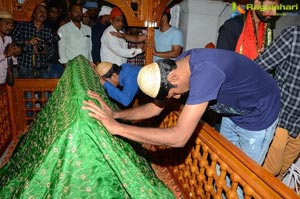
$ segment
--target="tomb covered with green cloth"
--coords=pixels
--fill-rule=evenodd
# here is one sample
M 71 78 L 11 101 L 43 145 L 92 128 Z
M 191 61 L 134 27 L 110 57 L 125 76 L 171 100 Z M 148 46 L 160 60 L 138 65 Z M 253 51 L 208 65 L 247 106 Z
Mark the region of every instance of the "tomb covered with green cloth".
M 152 198 L 167 199 L 174 198 L 173 194 L 156 176 L 146 158 L 138 154 L 132 144 L 125 139 L 111 135 L 101 123 L 88 116 L 88 111 L 81 109 L 84 100 L 90 99 L 87 94 L 88 90 L 97 92 L 112 109 L 117 109 L 116 105 L 110 102 L 106 94 L 88 60 L 81 55 L 69 61 L 64 73 L 50 99 L 31 125 L 28 131 L 20 140 L 10 160 L 0 171 L 0 198 L 4 199 L 11 198 L 41 199 L 48 198 L 54 199 L 59 198 L 81 199 L 93 198 L 97 199 L 124 198 L 148 199 Z

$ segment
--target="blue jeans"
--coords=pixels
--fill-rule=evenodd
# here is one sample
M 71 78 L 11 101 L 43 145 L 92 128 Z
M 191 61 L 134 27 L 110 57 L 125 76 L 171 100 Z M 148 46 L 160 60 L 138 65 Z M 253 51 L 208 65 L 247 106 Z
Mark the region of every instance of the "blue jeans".
M 20 68 L 15 75 L 16 78 L 60 78 L 64 71 L 64 69 L 62 65 L 58 64 L 49 64 L 48 67 L 42 68 L 38 68 L 35 70 L 34 70 L 30 68 Z
M 60 78 L 62 75 L 64 71 L 64 67 L 60 64 L 49 64 L 49 78 Z
M 271 126 L 266 129 L 265 129 L 258 131 L 253 131 L 244 129 L 236 125 L 231 119 L 227 117 L 223 117 L 220 130 L 220 133 L 231 142 L 239 148 L 251 158 L 257 162 L 258 164 L 262 165 L 262 164 L 264 160 L 274 135 L 278 120 L 275 121 Z

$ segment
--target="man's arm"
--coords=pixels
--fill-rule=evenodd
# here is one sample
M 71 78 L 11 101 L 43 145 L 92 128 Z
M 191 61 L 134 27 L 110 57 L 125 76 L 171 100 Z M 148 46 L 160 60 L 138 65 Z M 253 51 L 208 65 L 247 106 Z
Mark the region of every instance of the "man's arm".
M 117 36 L 116 37 L 125 39 L 127 41 L 135 43 L 140 43 L 145 41 L 146 39 L 146 35 L 130 35 L 125 33 L 115 32 L 110 32 L 113 36 Z
M 162 58 L 176 58 L 182 51 L 182 47 L 178 45 L 174 45 L 173 44 L 172 49 L 171 51 L 162 52 L 158 52 L 154 51 L 154 55 Z
M 142 53 L 142 49 L 137 48 L 133 48 L 129 49 L 128 48 L 121 45 L 120 42 L 120 38 L 113 36 L 109 34 L 108 36 L 108 34 L 103 37 L 102 38 L 101 42 L 106 43 L 106 47 L 110 49 L 110 51 L 114 52 L 117 55 L 123 57 L 130 58 L 134 57 L 139 54 Z M 121 40 L 124 42 L 126 42 L 127 41 Z M 103 48 L 103 47 L 104 46 L 100 47 Z M 127 47 L 127 42 L 126 44 Z
M 66 64 L 68 60 L 67 59 L 65 52 L 65 48 L 67 44 L 64 32 L 65 31 L 61 28 L 59 28 L 58 31 L 58 35 L 59 35 L 61 39 L 58 42 L 59 59 L 59 62 L 62 64 Z
M 187 142 L 191 136 L 195 129 L 208 104 L 208 102 L 203 103 L 195 105 L 186 105 L 180 115 L 178 122 L 176 126 L 171 128 L 145 128 L 128 125 L 117 122 L 114 118 L 126 118 L 135 119 L 134 115 L 139 115 L 143 109 L 144 115 L 147 110 L 152 112 L 151 110 L 155 105 L 147 104 L 141 110 L 141 107 L 135 108 L 134 109 L 117 112 L 113 116 L 107 109 L 103 100 L 100 101 L 102 108 L 99 107 L 90 101 L 85 101 L 83 109 L 90 111 L 89 116 L 93 117 L 102 123 L 106 127 L 108 131 L 114 135 L 119 135 L 138 142 L 147 143 L 157 145 L 165 145 L 173 147 L 183 147 Z
M 139 120 L 146 119 L 159 115 L 164 108 L 159 107 L 159 106 L 154 103 L 149 103 L 139 106 L 114 112 L 113 117 L 115 119 L 134 120 Z
M 134 84 L 125 84 L 123 88 L 123 89 L 116 87 L 109 82 L 107 80 L 104 84 L 104 87 L 110 97 L 114 99 L 120 103 L 124 106 L 128 106 L 132 101 L 138 89 L 138 85 L 136 83 Z M 128 83 L 131 79 L 127 81 Z M 133 79 L 135 82 L 137 81 Z

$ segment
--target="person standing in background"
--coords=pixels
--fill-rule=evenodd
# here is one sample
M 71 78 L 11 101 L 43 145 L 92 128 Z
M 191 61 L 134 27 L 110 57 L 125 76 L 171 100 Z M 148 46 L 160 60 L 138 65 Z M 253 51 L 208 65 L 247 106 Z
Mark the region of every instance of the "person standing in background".
M 14 20 L 12 14 L 4 9 L 0 9 L 0 84 L 4 84 L 6 82 L 7 74 L 7 70 L 10 70 L 11 73 L 13 71 L 8 68 L 8 59 L 12 59 L 15 65 L 17 62 L 17 58 L 15 57 L 19 55 L 23 52 L 22 51 L 20 47 L 14 44 L 12 44 L 12 39 L 10 35 L 12 33 L 13 29 L 13 24 Z
M 84 25 L 88 25 L 89 27 L 90 18 L 89 14 L 89 10 L 85 8 L 82 8 L 82 22 Z
M 161 18 L 160 23 L 159 29 L 155 29 L 154 39 L 155 43 L 155 50 L 153 54 L 154 55 L 153 60 L 153 61 L 157 61 L 159 59 L 166 58 L 175 59 L 182 52 L 183 44 L 183 38 L 181 30 L 177 28 L 170 25 L 171 16 L 170 11 L 170 9 L 167 9 Z
M 65 24 L 58 29 L 58 34 L 61 38 L 58 43 L 59 49 L 59 55 L 60 59 L 59 60 L 61 64 L 66 64 L 70 60 L 74 58 L 79 55 L 82 55 L 92 62 L 91 49 L 92 44 L 91 43 L 91 29 L 89 26 L 82 24 L 82 5 L 74 3 L 70 5 L 69 9 L 69 13 L 71 21 Z
M 142 53 L 132 58 L 128 58 L 127 61 L 127 63 L 132 64 L 130 65 L 143 66 L 145 65 L 145 53 Z M 138 27 L 128 27 L 127 32 L 127 34 L 132 35 L 143 35 L 142 29 Z M 133 48 L 137 48 L 139 47 L 139 43 L 129 42 L 128 43 L 128 47 L 129 49 Z M 144 43 L 143 41 L 142 43 Z
M 131 58 L 136 56 L 136 55 L 140 54 L 144 51 L 143 48 L 134 48 L 128 49 L 128 45 L 127 41 L 122 38 L 119 38 L 112 35 L 111 32 L 118 32 L 123 30 L 124 20 L 123 14 L 121 10 L 119 8 L 115 7 L 111 10 L 110 17 L 110 19 L 111 25 L 105 29 L 101 39 L 101 47 L 100 51 L 101 61 L 103 62 L 107 62 L 114 63 L 118 65 L 120 65 L 124 63 L 127 63 L 127 58 Z
M 252 60 L 256 58 L 259 54 L 272 40 L 272 31 L 270 28 L 270 19 L 276 15 L 276 10 L 273 9 L 269 10 L 262 11 L 256 10 L 248 10 L 245 15 L 245 22 L 243 15 L 238 15 L 229 19 L 220 27 L 217 42 L 216 48 L 222 49 L 231 50 L 244 55 Z M 255 6 L 266 7 L 274 6 L 279 4 L 279 0 L 252 0 L 249 2 Z
M 21 22 L 17 24 L 12 34 L 13 41 L 19 46 L 23 46 L 27 49 L 18 57 L 18 72 L 17 77 L 24 78 L 31 78 L 35 77 L 44 78 L 51 78 L 51 74 L 49 66 L 49 60 L 53 58 L 55 51 L 54 44 L 55 38 L 51 29 L 44 24 L 47 18 L 47 5 L 44 1 L 35 7 L 32 14 L 32 18 L 30 22 Z
M 267 71 L 274 71 L 274 77 L 278 84 L 281 91 L 281 107 L 278 124 L 275 135 L 268 152 L 263 167 L 266 169 L 272 174 L 281 180 L 284 174 L 292 164 L 299 156 L 300 152 L 300 26 L 293 26 L 283 30 L 280 34 L 261 54 L 258 58 L 254 60 L 256 62 Z
M 157 29 L 155 29 L 155 33 L 154 38 L 155 48 L 153 54 L 153 61 L 155 61 L 159 59 L 166 58 L 174 59 L 182 52 L 183 44 L 183 40 L 182 33 L 179 29 L 172 26 L 170 24 L 171 17 L 169 9 L 162 15 L 160 23 L 160 27 Z M 136 43 L 140 43 L 145 41 L 146 40 L 146 36 L 145 34 L 141 35 L 137 35 L 122 33 L 123 32 L 112 31 L 111 34 L 119 38 L 125 39 L 126 41 Z
M 101 62 L 100 52 L 101 44 L 101 38 L 105 29 L 110 25 L 110 20 L 109 16 L 112 8 L 108 6 L 103 5 L 99 13 L 98 21 L 92 28 L 92 57 L 95 64 L 97 64 Z
M 90 1 L 88 0 L 84 2 L 83 7 L 87 9 L 88 9 L 89 15 L 89 24 L 87 24 L 91 27 L 92 27 L 97 23 L 98 19 L 99 10 L 98 7 L 98 2 L 96 1 Z
M 50 67 L 53 74 L 51 74 L 51 77 L 56 78 L 60 78 L 64 70 L 63 66 L 59 63 L 58 43 L 58 42 L 60 39 L 58 35 L 57 36 L 57 31 L 60 25 L 60 21 L 62 20 L 62 7 L 56 2 L 57 3 L 53 2 L 48 4 L 48 11 L 47 19 L 45 23 L 46 26 L 50 28 L 53 32 L 53 34 L 55 37 L 56 38 L 54 42 L 53 43 L 55 49 L 53 57 L 50 59 L 49 60 L 49 67 Z

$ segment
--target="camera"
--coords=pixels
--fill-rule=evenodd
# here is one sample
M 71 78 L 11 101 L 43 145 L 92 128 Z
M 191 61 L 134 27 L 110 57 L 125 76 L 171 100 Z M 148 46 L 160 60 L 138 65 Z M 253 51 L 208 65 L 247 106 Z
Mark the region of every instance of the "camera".
M 55 34 L 50 40 L 46 41 L 42 41 L 38 42 L 38 43 L 36 47 L 37 47 L 38 52 L 43 52 L 47 46 L 48 46 L 59 41 L 60 39 L 60 38 L 58 34 Z

